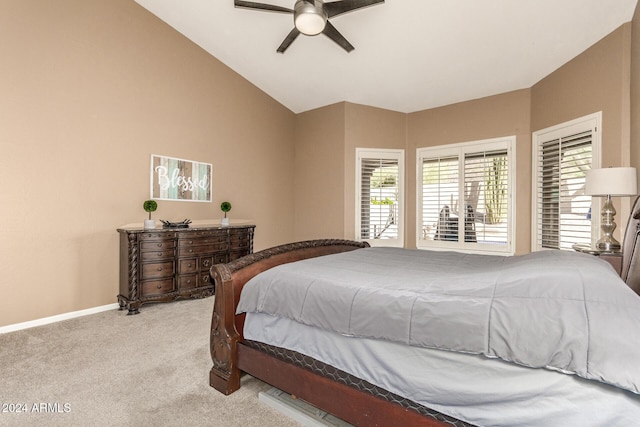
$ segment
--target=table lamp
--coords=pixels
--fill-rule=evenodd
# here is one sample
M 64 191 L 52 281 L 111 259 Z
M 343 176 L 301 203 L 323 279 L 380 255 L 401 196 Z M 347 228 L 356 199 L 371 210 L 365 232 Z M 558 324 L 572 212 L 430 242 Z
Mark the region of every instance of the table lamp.
M 590 196 L 607 197 L 601 211 L 601 225 L 602 235 L 596 244 L 596 249 L 600 251 L 611 252 L 617 252 L 621 250 L 621 245 L 612 235 L 616 227 L 614 219 L 616 212 L 611 200 L 611 196 L 632 196 L 637 194 L 637 176 L 636 169 L 631 167 L 608 167 L 610 168 L 592 169 L 586 172 L 586 177 L 585 194 Z

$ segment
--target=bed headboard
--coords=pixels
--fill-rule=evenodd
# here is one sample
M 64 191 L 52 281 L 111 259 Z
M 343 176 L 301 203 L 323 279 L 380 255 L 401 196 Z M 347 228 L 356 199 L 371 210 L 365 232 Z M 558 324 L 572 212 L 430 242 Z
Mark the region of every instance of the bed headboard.
M 640 196 L 635 201 L 631 213 L 624 235 L 623 246 L 623 261 L 621 275 L 622 279 L 637 293 L 640 295 L 640 205 Z

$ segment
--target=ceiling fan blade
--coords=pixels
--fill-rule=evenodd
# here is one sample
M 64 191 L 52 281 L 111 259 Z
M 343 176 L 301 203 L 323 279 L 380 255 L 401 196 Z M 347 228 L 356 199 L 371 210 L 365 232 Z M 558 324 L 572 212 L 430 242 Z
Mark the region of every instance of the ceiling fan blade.
M 374 5 L 380 3 L 384 3 L 384 0 L 343 0 L 338 2 L 328 3 L 323 4 L 324 10 L 329 18 L 358 9 Z
M 274 12 L 287 13 L 292 13 L 295 12 L 291 9 L 274 5 L 267 4 L 240 0 L 235 0 L 234 3 L 235 7 L 261 10 Z
M 323 33 L 332 40 L 343 48 L 346 52 L 350 52 L 355 49 L 338 30 L 327 20 Z
M 298 36 L 301 32 L 296 28 L 294 27 L 281 44 L 278 48 L 277 51 L 279 53 L 284 53 L 287 49 Z

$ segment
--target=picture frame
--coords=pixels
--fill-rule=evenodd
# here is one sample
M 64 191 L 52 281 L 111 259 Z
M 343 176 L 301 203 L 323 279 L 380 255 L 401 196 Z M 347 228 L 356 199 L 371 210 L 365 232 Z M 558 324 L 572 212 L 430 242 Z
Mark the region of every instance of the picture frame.
M 212 163 L 207 163 L 166 156 L 151 154 L 150 169 L 150 195 L 153 200 L 166 200 L 200 202 L 212 202 Z

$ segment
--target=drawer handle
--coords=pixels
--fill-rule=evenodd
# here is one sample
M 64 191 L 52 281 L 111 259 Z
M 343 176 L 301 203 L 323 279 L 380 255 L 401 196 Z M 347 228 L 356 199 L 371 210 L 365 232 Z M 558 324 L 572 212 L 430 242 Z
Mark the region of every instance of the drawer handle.
M 158 242 L 157 247 L 161 248 L 163 245 L 163 243 L 159 243 Z
M 189 249 L 189 253 L 192 253 L 193 251 L 193 249 Z
M 189 244 L 192 244 L 194 242 L 191 240 L 190 239 Z
M 158 252 L 157 255 L 157 256 L 161 257 L 162 256 L 162 252 Z
M 158 271 L 162 271 L 162 267 L 158 267 L 157 270 Z
M 157 286 L 157 289 L 161 289 L 162 287 L 161 283 L 160 285 L 159 283 Z
M 189 279 L 185 282 L 188 284 L 191 284 L 191 279 Z
M 193 267 L 192 266 L 192 264 L 190 263 L 186 266 L 189 268 Z
M 209 260 L 205 260 L 204 263 L 203 263 L 205 267 L 208 267 L 209 265 Z
M 203 280 L 204 282 L 208 282 L 209 280 L 209 276 L 203 276 Z

